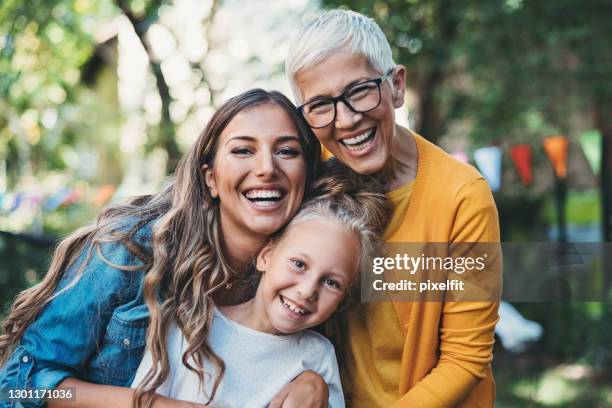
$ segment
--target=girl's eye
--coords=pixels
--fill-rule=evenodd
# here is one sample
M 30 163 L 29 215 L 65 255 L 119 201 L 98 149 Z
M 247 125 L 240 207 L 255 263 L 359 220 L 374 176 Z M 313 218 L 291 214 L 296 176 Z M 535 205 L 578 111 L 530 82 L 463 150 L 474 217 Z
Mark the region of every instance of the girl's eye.
M 298 259 L 292 259 L 291 261 L 294 266 L 298 269 L 301 270 L 305 269 L 306 265 L 304 262 Z
M 246 155 L 251 154 L 251 149 L 250 149 L 246 147 L 237 147 L 231 150 L 232 155 L 233 154 L 240 155 Z
M 324 280 L 324 284 L 326 285 L 334 288 L 340 290 L 341 288 L 340 284 L 335 280 L 330 278 L 325 278 Z
M 288 147 L 283 147 L 278 150 L 277 153 L 278 154 L 282 156 L 289 157 L 295 157 L 301 154 L 299 149 Z

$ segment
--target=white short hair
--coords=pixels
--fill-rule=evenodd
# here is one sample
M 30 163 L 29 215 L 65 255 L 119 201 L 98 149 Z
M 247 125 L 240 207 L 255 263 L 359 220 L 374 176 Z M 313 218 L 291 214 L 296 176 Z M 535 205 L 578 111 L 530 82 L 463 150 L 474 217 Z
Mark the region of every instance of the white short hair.
M 304 25 L 292 41 L 285 63 L 285 71 L 295 99 L 298 104 L 302 103 L 301 97 L 295 81 L 296 75 L 303 70 L 313 66 L 339 51 L 349 51 L 354 54 L 364 56 L 373 68 L 382 75 L 395 67 L 390 46 L 382 30 L 374 20 L 359 13 L 349 10 L 332 10 L 324 13 Z

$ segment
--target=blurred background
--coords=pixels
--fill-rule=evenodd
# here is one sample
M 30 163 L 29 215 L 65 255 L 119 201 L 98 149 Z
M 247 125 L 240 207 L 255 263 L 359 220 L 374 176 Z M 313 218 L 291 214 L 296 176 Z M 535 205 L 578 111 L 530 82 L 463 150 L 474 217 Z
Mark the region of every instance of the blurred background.
M 0 311 L 4 313 L 18 291 L 41 280 L 54 244 L 60 237 L 92 219 L 108 202 L 158 190 L 184 151 L 195 140 L 216 107 L 231 96 L 254 86 L 290 92 L 282 68 L 289 41 L 298 26 L 326 8 L 345 7 L 374 17 L 392 43 L 395 61 L 406 66 L 408 75 L 406 104 L 398 113 L 398 120 L 444 148 L 458 159 L 476 165 L 490 183 L 499 209 L 503 241 L 612 242 L 612 3 L 608 0 L 437 0 L 370 1 L 248 0 L 1 0 L 0 15 Z M 493 363 L 498 387 L 498 407 L 612 407 L 612 306 L 603 302 L 506 303 L 506 330 L 500 330 Z M 609 294 L 610 281 L 593 282 Z M 599 268 L 611 269 L 608 259 Z

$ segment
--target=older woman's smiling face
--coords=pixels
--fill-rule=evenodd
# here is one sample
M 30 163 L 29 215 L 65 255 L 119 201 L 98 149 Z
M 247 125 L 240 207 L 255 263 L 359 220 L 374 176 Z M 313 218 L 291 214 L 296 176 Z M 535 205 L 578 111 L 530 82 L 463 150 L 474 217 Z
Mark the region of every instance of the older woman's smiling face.
M 357 172 L 363 174 L 377 173 L 388 161 L 393 148 L 395 131 L 395 114 L 394 109 L 400 107 L 403 103 L 405 79 L 403 67 L 398 67 L 391 76 L 393 86 L 386 80 L 380 85 L 381 95 L 381 103 L 374 109 L 365 113 L 354 113 L 342 101 L 337 104 L 336 121 L 325 127 L 313 130 L 318 139 L 334 156 Z M 316 65 L 299 72 L 295 79 L 304 103 L 320 97 L 334 97 L 341 94 L 348 88 L 357 83 L 378 78 L 384 74 L 373 69 L 365 57 L 346 52 L 333 55 Z
M 306 179 L 306 166 L 297 128 L 284 109 L 273 103 L 267 103 L 244 110 L 234 117 L 220 135 L 212 167 L 206 170 L 206 182 L 213 196 L 219 199 L 221 222 L 225 237 L 230 237 L 239 234 L 264 238 L 281 228 L 295 213 L 302 202 Z

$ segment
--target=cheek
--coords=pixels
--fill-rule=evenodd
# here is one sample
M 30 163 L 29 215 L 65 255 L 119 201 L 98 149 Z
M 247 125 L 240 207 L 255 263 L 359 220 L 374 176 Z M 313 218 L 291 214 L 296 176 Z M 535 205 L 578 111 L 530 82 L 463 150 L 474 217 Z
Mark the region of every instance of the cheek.
M 283 165 L 283 171 L 287 176 L 293 185 L 295 187 L 299 187 L 294 190 L 298 191 L 304 187 L 306 180 L 306 166 L 303 160 L 296 161 L 291 163 L 287 163 Z
M 267 279 L 267 287 L 269 287 L 276 291 L 277 290 L 285 288 L 292 285 L 292 275 L 291 271 L 273 262 L 268 270 L 269 271 L 264 274 L 264 278 Z
M 319 300 L 321 309 L 324 313 L 326 318 L 330 316 L 336 309 L 342 299 L 343 295 L 344 294 L 328 291 L 322 295 Z
M 321 143 L 325 143 L 325 142 L 330 140 L 332 137 L 333 132 L 330 130 L 332 126 L 331 124 L 328 128 L 317 129 L 313 129 L 313 131 L 316 137 Z

